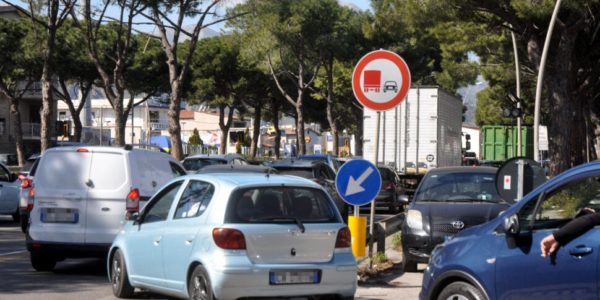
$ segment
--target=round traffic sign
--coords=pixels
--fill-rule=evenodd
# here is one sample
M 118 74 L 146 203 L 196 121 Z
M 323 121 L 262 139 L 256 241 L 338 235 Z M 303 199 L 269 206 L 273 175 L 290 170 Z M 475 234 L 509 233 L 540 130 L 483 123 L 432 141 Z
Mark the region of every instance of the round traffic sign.
M 523 157 L 515 157 L 506 161 L 498 170 L 496 174 L 496 187 L 498 192 L 503 199 L 510 203 L 520 200 L 517 196 L 518 188 L 518 167 L 521 162 L 524 166 L 523 171 L 523 196 L 546 181 L 545 173 L 540 164 L 533 160 Z
M 336 189 L 338 193 L 344 201 L 352 205 L 363 205 L 372 201 L 379 193 L 381 187 L 382 181 L 380 173 L 378 169 L 374 164 L 366 160 L 358 159 L 356 160 L 350 160 L 343 164 L 341 168 L 338 171 L 335 181 Z
M 391 109 L 403 101 L 409 91 L 411 83 L 411 77 L 409 69 L 406 63 L 400 56 L 393 52 L 385 50 L 377 50 L 367 54 L 360 59 L 353 72 L 352 81 L 352 86 L 354 94 L 358 101 L 364 106 L 372 110 L 383 111 Z

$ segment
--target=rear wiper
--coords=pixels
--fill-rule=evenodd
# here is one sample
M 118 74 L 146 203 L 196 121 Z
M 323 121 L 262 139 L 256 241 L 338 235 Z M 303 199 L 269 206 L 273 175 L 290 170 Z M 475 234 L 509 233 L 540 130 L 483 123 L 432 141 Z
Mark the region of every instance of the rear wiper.
M 250 220 L 252 221 L 256 220 L 257 221 L 265 220 L 272 221 L 292 221 L 296 223 L 300 229 L 302 234 L 303 233 L 305 232 L 305 228 L 303 224 L 300 220 L 300 219 L 295 217 L 279 216 L 265 216 L 267 217 L 253 218 Z

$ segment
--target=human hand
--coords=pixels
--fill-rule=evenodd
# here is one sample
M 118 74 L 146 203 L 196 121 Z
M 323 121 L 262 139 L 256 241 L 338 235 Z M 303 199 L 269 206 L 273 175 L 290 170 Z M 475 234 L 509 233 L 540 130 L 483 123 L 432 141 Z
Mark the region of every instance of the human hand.
M 551 234 L 546 237 L 540 242 L 541 251 L 541 255 L 542 257 L 546 257 L 553 254 L 555 252 L 559 245 L 559 243 L 557 242 L 552 234 Z

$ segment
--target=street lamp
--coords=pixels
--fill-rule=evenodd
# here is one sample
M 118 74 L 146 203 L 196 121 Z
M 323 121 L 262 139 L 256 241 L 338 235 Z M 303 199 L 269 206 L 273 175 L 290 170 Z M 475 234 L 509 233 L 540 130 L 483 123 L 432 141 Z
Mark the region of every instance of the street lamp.
M 540 106 L 541 96 L 543 81 L 544 72 L 547 56 L 547 54 L 552 34 L 554 26 L 561 3 L 561 0 L 557 0 L 554 9 L 547 33 L 542 54 L 541 58 L 539 71 L 537 80 L 535 101 L 534 120 L 534 161 L 540 161 L 539 154 L 539 122 Z

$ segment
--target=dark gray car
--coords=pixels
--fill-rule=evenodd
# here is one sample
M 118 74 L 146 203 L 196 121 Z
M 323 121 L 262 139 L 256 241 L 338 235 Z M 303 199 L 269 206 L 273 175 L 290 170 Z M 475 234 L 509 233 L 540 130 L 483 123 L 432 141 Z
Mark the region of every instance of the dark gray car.
M 417 263 L 427 263 L 434 247 L 464 229 L 484 223 L 494 218 L 502 211 L 508 208 L 510 204 L 501 198 L 496 189 L 496 168 L 486 167 L 449 167 L 445 168 L 436 168 L 429 171 L 422 180 L 409 206 L 405 221 L 402 226 L 402 243 L 404 272 L 411 272 L 416 271 Z

